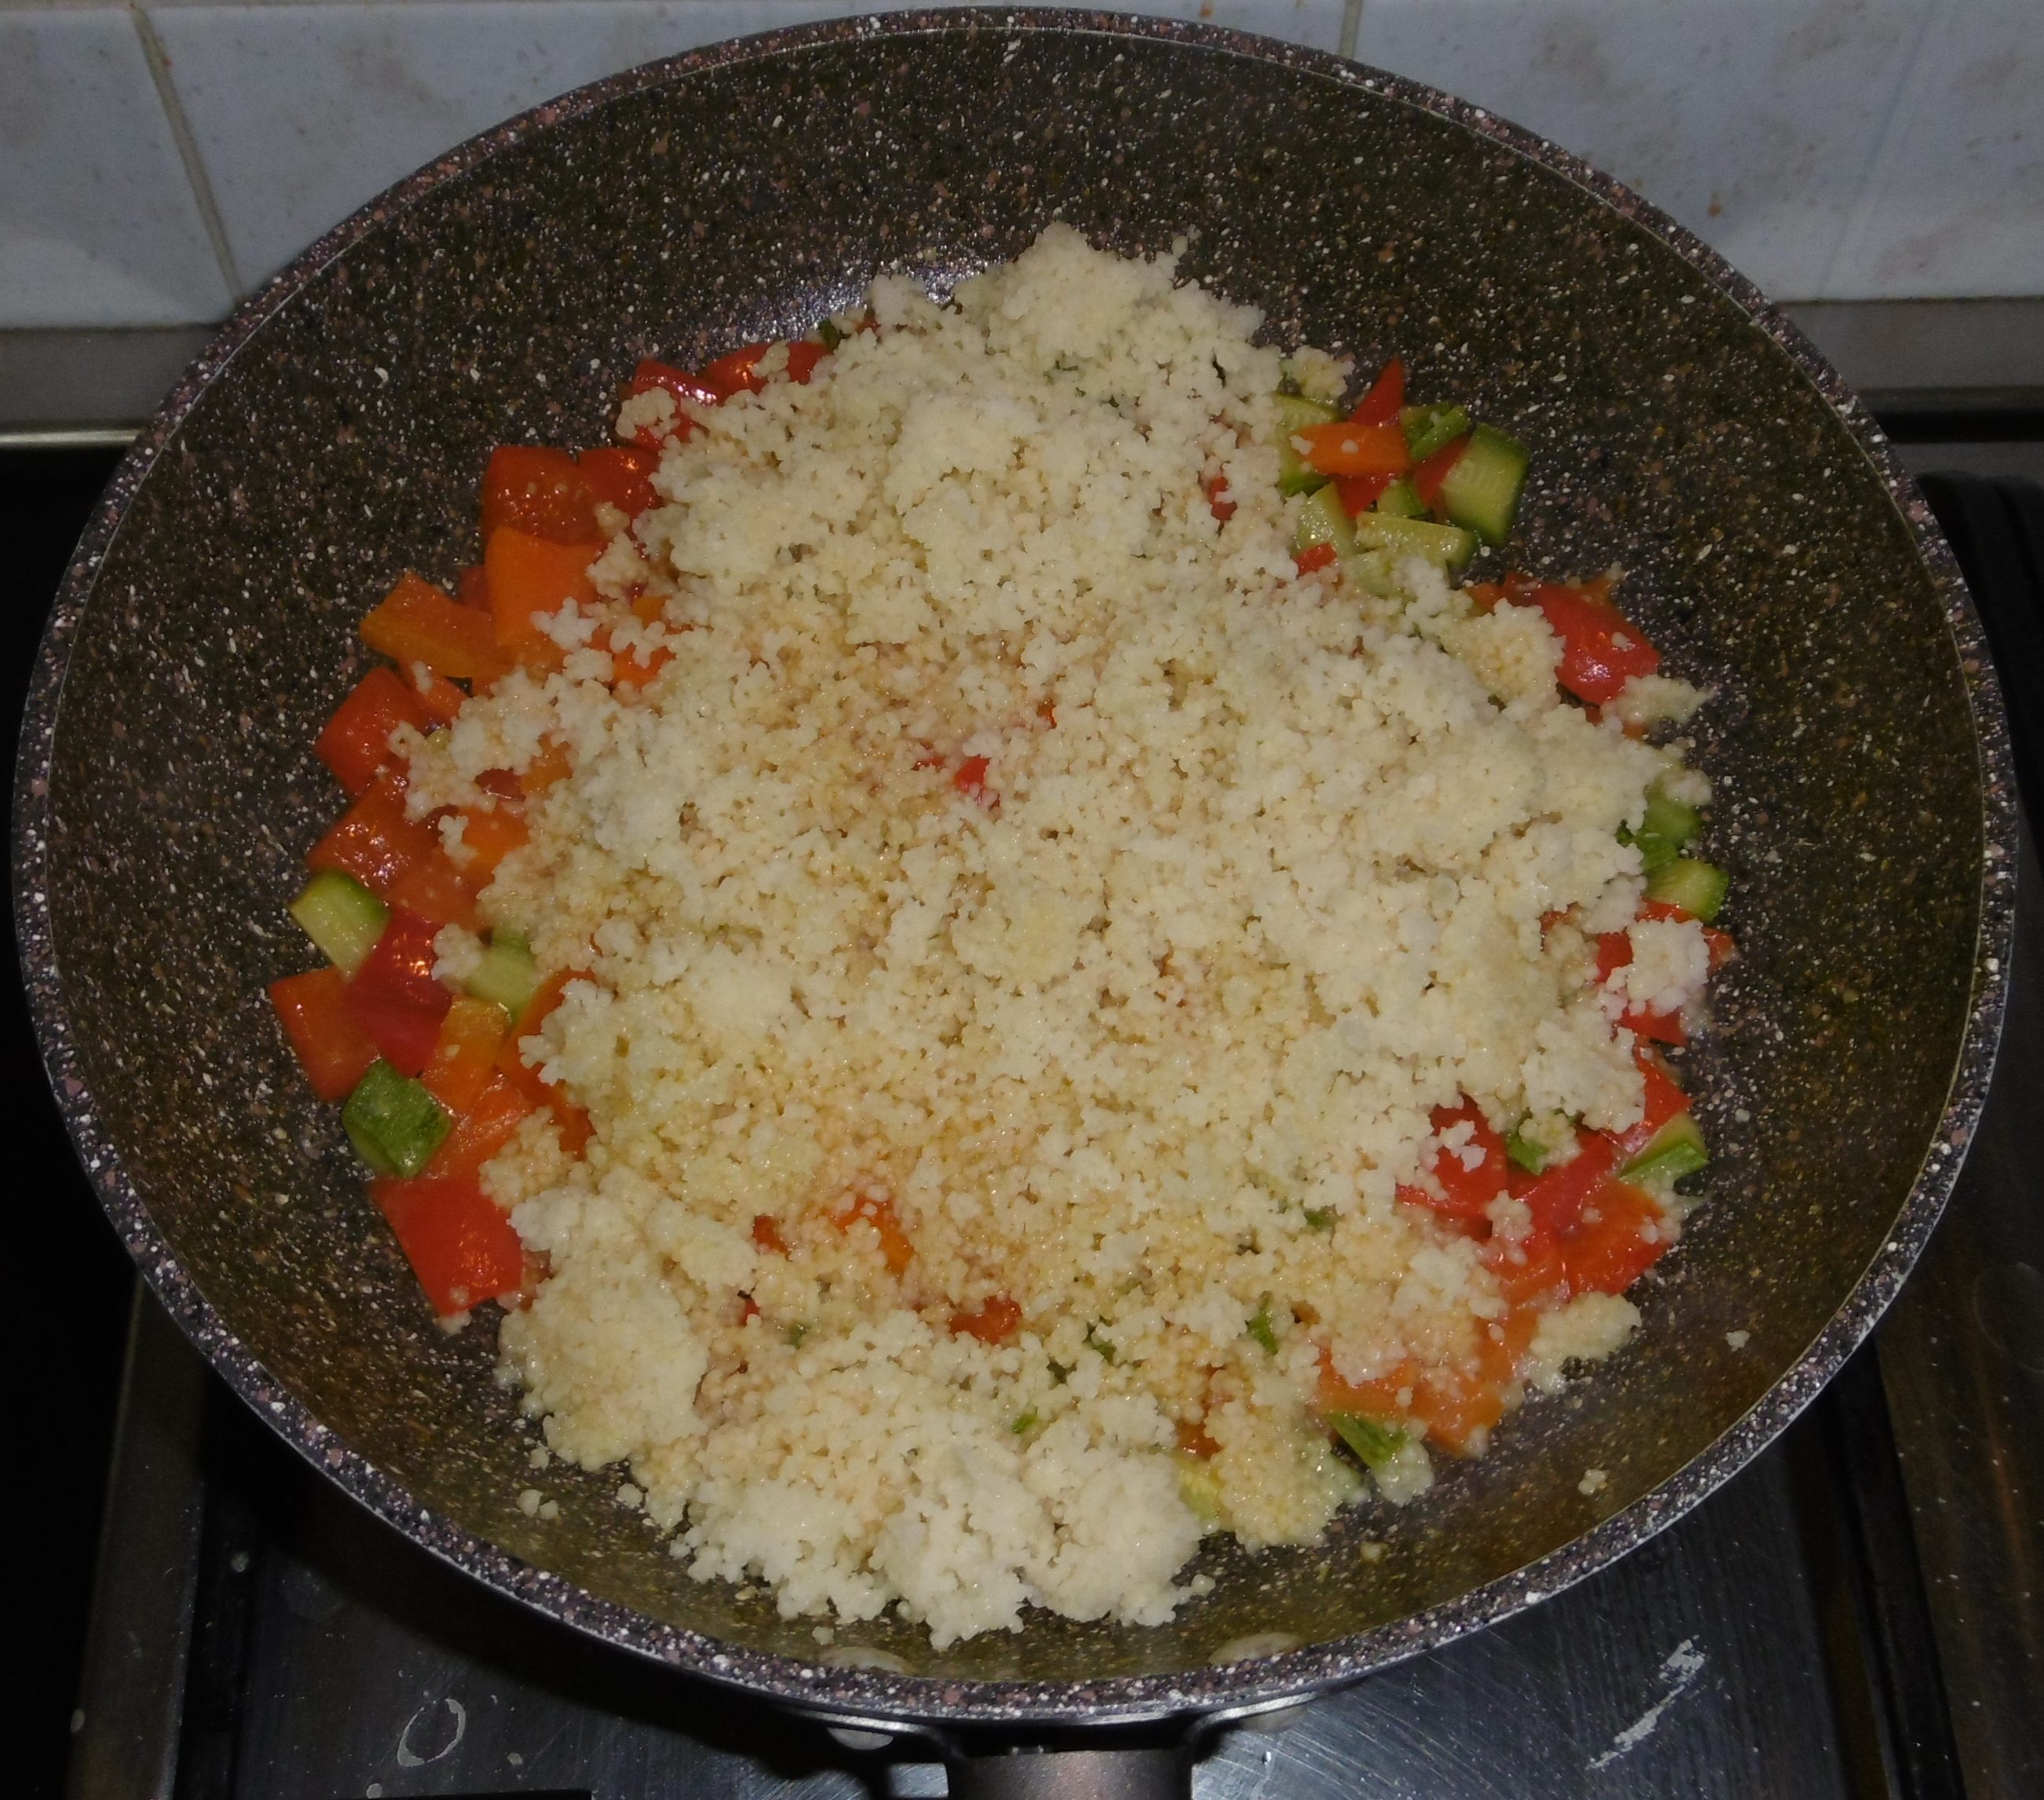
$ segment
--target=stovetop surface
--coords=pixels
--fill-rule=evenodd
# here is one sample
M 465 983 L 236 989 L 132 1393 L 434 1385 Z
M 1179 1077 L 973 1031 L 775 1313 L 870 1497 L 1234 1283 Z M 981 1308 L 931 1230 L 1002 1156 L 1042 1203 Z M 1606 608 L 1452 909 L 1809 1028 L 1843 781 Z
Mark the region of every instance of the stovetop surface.
M 1225 1796 L 1864 1796 L 2044 1794 L 2044 1659 L 2034 1571 L 2010 1565 L 2044 1511 L 2044 1310 L 2019 1270 L 2044 1294 L 2044 1219 L 2024 1151 L 2027 1099 L 2044 1075 L 2044 887 L 2026 843 L 2009 1029 L 1989 1108 L 1946 1224 L 1880 1335 L 1778 1444 L 1704 1504 L 1629 1558 L 1523 1615 L 1212 1746 L 1193 1778 L 1202 1800 Z M 217 1386 L 152 1306 L 138 1307 L 80 1710 L 61 1729 L 85 1628 L 81 1574 L 108 1433 L 110 1358 L 129 1279 L 54 1121 L 28 1106 L 21 1129 L 44 1209 L 35 1260 L 57 1274 L 30 1297 L 29 1339 L 56 1367 L 34 1420 L 40 1441 L 67 1444 L 40 1502 L 55 1529 L 36 1570 L 54 1626 L 33 1695 L 50 1728 L 29 1741 L 25 1793 L 52 1794 L 68 1737 L 72 1794 L 100 1800 L 332 1800 L 343 1795 L 903 1795 L 945 1791 L 933 1752 L 910 1738 L 849 1746 L 819 1726 L 662 1671 L 522 1610 L 434 1561 L 325 1485 Z M 27 557 L 9 644 L 13 674 L 107 461 L 25 464 L 0 463 L 7 517 L 46 550 Z M 2016 520 L 1987 551 L 2044 583 L 2044 531 L 2027 552 L 2007 491 L 1946 485 L 1932 495 L 1965 532 Z M 2034 598 L 1991 614 L 1998 656 L 2044 699 L 2044 612 Z M 8 1042 L 17 1091 L 41 1098 L 40 1075 L 18 1020 Z M 2044 740 L 2020 730 L 2026 777 Z

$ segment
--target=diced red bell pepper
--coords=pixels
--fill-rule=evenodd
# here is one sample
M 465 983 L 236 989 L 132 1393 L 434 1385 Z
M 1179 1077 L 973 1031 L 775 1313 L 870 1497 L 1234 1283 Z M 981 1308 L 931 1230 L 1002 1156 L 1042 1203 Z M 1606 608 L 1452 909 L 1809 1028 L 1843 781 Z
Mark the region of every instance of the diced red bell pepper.
M 465 567 L 458 576 L 455 594 L 458 603 L 463 606 L 487 613 L 490 610 L 486 572 L 482 565 L 478 563 Z
M 438 676 L 487 686 L 508 671 L 511 660 L 499 646 L 489 621 L 411 571 L 405 573 L 382 602 L 363 619 L 359 630 L 364 642 L 406 670 L 421 662 Z
M 1400 1186 L 1397 1198 L 1454 1218 L 1470 1221 L 1481 1220 L 1488 1206 L 1506 1189 L 1511 1167 L 1504 1140 L 1488 1122 L 1475 1102 L 1466 1099 L 1456 1107 L 1436 1106 L 1430 1118 L 1435 1133 L 1443 1133 L 1466 1121 L 1473 1127 L 1467 1146 L 1481 1152 L 1481 1159 L 1473 1169 L 1466 1165 L 1461 1153 L 1445 1148 L 1437 1149 L 1429 1167 L 1444 1192 L 1439 1198 L 1419 1186 Z
M 658 502 L 650 480 L 659 464 L 659 452 L 647 446 L 617 444 L 585 450 L 579 459 L 582 475 L 595 498 L 635 517 Z
M 452 1002 L 452 994 L 434 978 L 436 925 L 417 914 L 394 906 L 388 925 L 348 987 L 349 1011 L 386 1059 L 406 1076 L 417 1077 L 433 1059 L 443 1021 Z
M 376 1045 L 353 1017 L 347 1002 L 348 980 L 339 968 L 329 966 L 273 982 L 267 990 L 281 1025 L 316 1095 L 323 1101 L 335 1102 L 346 1098 L 377 1057 Z
M 544 446 L 505 445 L 492 452 L 482 483 L 481 525 L 485 540 L 499 526 L 511 525 L 537 537 L 562 544 L 589 544 L 599 537 L 595 513 L 596 496 L 575 458 L 565 451 Z
M 1290 435 L 1308 444 L 1301 459 L 1312 468 L 1329 476 L 1377 475 L 1401 475 L 1412 468 L 1412 458 L 1402 428 L 1395 423 L 1371 425 L 1339 421 L 1305 428 Z
M 1631 679 L 1654 673 L 1660 665 L 1659 654 L 1646 638 L 1609 601 L 1608 582 L 1572 586 L 1539 582 L 1514 575 L 1507 580 L 1507 598 L 1517 603 L 1538 606 L 1562 643 L 1563 652 L 1557 677 L 1562 686 L 1589 704 L 1600 706 L 1614 698 Z
M 409 724 L 422 732 L 432 729 L 432 720 L 420 694 L 386 666 L 371 669 L 344 700 L 314 741 L 314 751 L 352 798 L 362 794 L 390 757 L 389 737 L 399 725 Z
M 990 760 L 982 755 L 964 759 L 952 777 L 953 786 L 959 792 L 983 806 L 997 806 L 999 797 L 989 788 L 987 780 Z
M 1687 1042 L 1686 1029 L 1678 1014 L 1660 1013 L 1630 1006 L 1619 1021 L 1640 1038 L 1680 1047 Z M 1626 932 L 1601 934 L 1596 940 L 1596 979 L 1600 986 L 1619 968 L 1631 965 L 1633 955 L 1630 937 Z
M 1021 1306 L 1009 1296 L 997 1294 L 989 1297 L 976 1311 L 953 1313 L 948 1326 L 953 1334 L 969 1336 L 989 1345 L 1003 1342 L 1012 1337 L 1020 1326 L 1024 1317 Z
M 683 402 L 713 406 L 720 403 L 720 396 L 690 372 L 651 358 L 640 361 L 624 396 L 628 399 L 659 388 L 670 393 L 677 401 L 678 410 L 667 436 L 675 440 L 686 440 L 694 429 Z
M 756 365 L 771 346 L 765 341 L 751 344 L 722 355 L 704 364 L 699 374 L 700 381 L 715 394 L 720 403 L 741 392 L 763 391 L 767 383 L 756 371 Z
M 1619 1155 L 1614 1140 L 1600 1133 L 1585 1133 L 1579 1137 L 1577 1155 L 1535 1176 L 1512 1168 L 1507 1182 L 1514 1197 L 1527 1205 L 1532 1216 L 1532 1236 L 1526 1247 L 1529 1256 L 1558 1239 L 1575 1225 L 1589 1196 L 1616 1167 Z
M 777 1220 L 771 1214 L 759 1214 L 753 1218 L 750 1233 L 755 1245 L 762 1251 L 784 1256 L 788 1254 L 788 1248 L 779 1229 Z
M 1447 479 L 1468 448 L 1470 440 L 1467 434 L 1458 437 L 1420 462 L 1412 471 L 1413 485 L 1420 498 L 1431 510 L 1439 511 L 1439 493 Z
M 402 872 L 439 849 L 437 834 L 428 825 L 406 817 L 403 783 L 386 770 L 327 833 L 308 854 L 308 865 L 315 871 L 332 867 L 348 874 L 386 899 L 393 883 Z
M 1709 925 L 1699 925 L 1708 948 L 1710 970 L 1714 973 L 1736 958 L 1738 953 L 1736 942 L 1729 933 Z M 1683 908 L 1668 902 L 1647 899 L 1641 906 L 1640 916 L 1643 918 L 1662 921 L 1690 921 L 1695 917 Z
M 821 344 L 807 340 L 798 340 L 789 343 L 788 348 L 787 375 L 791 382 L 805 385 L 809 383 L 817 365 L 828 352 Z
M 1360 425 L 1386 425 L 1397 422 L 1404 402 L 1404 371 L 1401 359 L 1394 356 L 1384 364 L 1372 387 L 1350 415 L 1351 422 Z
M 1571 1294 L 1593 1291 L 1621 1294 L 1670 1247 L 1661 1233 L 1662 1214 L 1651 1197 L 1639 1189 L 1613 1179 L 1604 1182 L 1594 1193 L 1589 1209 L 1597 1215 L 1594 1220 L 1586 1219 L 1560 1246 Z
M 1322 543 L 1310 545 L 1294 554 L 1295 566 L 1302 576 L 1332 566 L 1338 560 L 1338 553 L 1331 544 Z
M 424 1173 L 435 1176 L 471 1172 L 480 1168 L 501 1150 L 536 1107 L 499 1073 L 493 1072 L 471 1105 L 458 1117 Z
M 524 1277 L 524 1247 L 505 1214 L 483 1194 L 477 1175 L 471 1174 L 378 1178 L 371 1183 L 371 1198 L 390 1224 L 435 1310 L 444 1317 L 519 1290 Z
M 1352 519 L 1370 510 L 1398 477 L 1386 471 L 1375 474 L 1336 477 L 1332 483 L 1344 510 Z
M 1642 1075 L 1644 1085 L 1644 1111 L 1641 1121 L 1616 1137 L 1620 1165 L 1638 1154 L 1670 1120 L 1691 1109 L 1689 1098 L 1671 1076 L 1658 1055 L 1642 1046 L 1635 1048 L 1635 1061 Z
M 1233 517 L 1238 508 L 1238 503 L 1231 498 L 1229 483 L 1224 473 L 1218 473 L 1203 480 L 1202 488 L 1207 498 L 1211 514 L 1218 522 L 1224 524 Z

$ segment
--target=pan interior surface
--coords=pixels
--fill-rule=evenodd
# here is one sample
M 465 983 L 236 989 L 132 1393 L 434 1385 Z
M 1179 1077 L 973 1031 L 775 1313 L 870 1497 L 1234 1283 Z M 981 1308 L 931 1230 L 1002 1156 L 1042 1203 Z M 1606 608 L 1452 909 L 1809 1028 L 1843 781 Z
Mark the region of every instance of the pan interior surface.
M 288 278 L 294 290 L 202 388 L 129 499 L 71 635 L 48 764 L 44 865 L 55 1001 L 117 1217 L 212 1333 L 331 1435 L 285 1430 L 336 1467 L 357 1456 L 417 1502 L 402 1521 L 479 1572 L 463 1532 L 572 1585 L 521 1590 L 596 1629 L 656 1649 L 661 1626 L 813 1663 L 813 1620 L 781 1620 L 766 1594 L 694 1581 L 603 1475 L 550 1471 L 557 1521 L 521 1512 L 532 1434 L 493 1375 L 494 1325 L 443 1334 L 371 1206 L 336 1114 L 305 1092 L 264 1002 L 263 984 L 309 962 L 282 910 L 340 796 L 310 754 L 316 731 L 367 663 L 354 626 L 404 568 L 445 580 L 474 557 L 474 493 L 493 444 L 601 442 L 620 384 L 644 354 L 687 364 L 747 340 L 800 332 L 892 268 L 939 286 L 1022 248 L 1054 217 L 1124 254 L 1181 248 L 1183 272 L 1266 313 L 1270 339 L 1406 360 L 1418 394 L 1455 395 L 1532 446 L 1535 472 L 1512 563 L 1562 576 L 1625 567 L 1624 598 L 1678 673 L 1715 689 L 1692 756 L 1719 786 L 1709 854 L 1737 872 L 1729 924 L 1745 954 L 1717 986 L 1717 1028 L 1689 1064 L 1716 1160 L 1683 1247 L 1644 1287 L 1640 1338 L 1562 1399 L 1535 1402 L 1407 1514 L 1366 1503 L 1312 1550 L 1203 1552 L 1215 1590 L 1155 1630 L 1051 1617 L 934 1652 L 920 1629 L 886 1619 L 839 1633 L 947 1683 L 1174 1678 L 1188 1697 L 1223 1644 L 1272 1632 L 1313 1645 L 1376 1632 L 1354 1669 L 1418 1644 L 1388 1629 L 1435 1609 L 1435 1633 L 1473 1590 L 1567 1546 L 1666 1483 L 1662 1509 L 1687 1503 L 1680 1474 L 1802 1362 L 1905 1217 L 1969 1039 L 1987 844 L 1980 740 L 1946 598 L 1877 466 L 1807 372 L 1696 266 L 1603 194 L 1460 120 L 1237 39 L 955 20 L 916 32 L 812 32 L 769 53 L 712 52 L 504 135 Z M 1563 1580 L 1653 1529 L 1643 1521 L 1554 1575 Z

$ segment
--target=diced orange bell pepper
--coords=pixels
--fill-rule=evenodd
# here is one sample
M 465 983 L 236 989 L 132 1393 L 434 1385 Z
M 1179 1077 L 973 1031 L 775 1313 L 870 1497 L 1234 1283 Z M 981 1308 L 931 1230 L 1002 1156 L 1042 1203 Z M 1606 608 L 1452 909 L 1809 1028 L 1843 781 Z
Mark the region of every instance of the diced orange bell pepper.
M 953 1313 L 948 1325 L 952 1334 L 971 1337 L 983 1343 L 993 1344 L 1006 1341 L 1019 1329 L 1024 1317 L 1022 1306 L 1005 1294 L 990 1296 L 976 1311 Z
M 778 1222 L 772 1214 L 755 1215 L 751 1229 L 751 1235 L 755 1247 L 763 1251 L 784 1256 L 788 1254 L 788 1248 L 779 1230 Z
M 390 756 L 388 739 L 398 725 L 408 724 L 423 732 L 433 723 L 420 694 L 387 666 L 371 669 L 344 700 L 315 740 L 313 748 L 352 798 L 362 794 Z
M 647 685 L 666 664 L 673 660 L 674 652 L 669 646 L 658 645 L 649 651 L 637 648 L 620 652 L 612 647 L 609 626 L 600 627 L 592 640 L 592 647 L 610 652 L 613 658 L 612 688 L 634 691 Z
M 840 1231 L 847 1232 L 861 1221 L 870 1226 L 878 1235 L 883 1259 L 889 1271 L 898 1277 L 905 1271 L 914 1256 L 913 1244 L 901 1226 L 889 1200 L 863 1194 L 847 1207 L 832 1215 L 832 1221 Z
M 543 791 L 572 773 L 572 759 L 567 746 L 559 740 L 550 737 L 542 739 L 539 750 L 520 779 L 523 793 L 529 796 Z
M 1425 1370 L 1416 1387 L 1412 1413 L 1427 1427 L 1427 1439 L 1458 1456 L 1470 1454 L 1481 1446 L 1481 1436 L 1497 1423 L 1505 1410 L 1505 1390 L 1515 1377 L 1517 1362 L 1531 1341 L 1539 1314 L 1531 1307 L 1520 1307 L 1490 1325 L 1478 1321 L 1477 1350 L 1470 1367 Z
M 594 557 L 592 545 L 556 544 L 507 525 L 492 531 L 486 545 L 485 567 L 497 641 L 502 652 L 529 668 L 541 671 L 559 668 L 564 659 L 563 649 L 536 623 L 536 616 L 555 614 L 566 604 L 594 604 L 597 594 L 586 571 Z
M 371 1183 L 371 1196 L 393 1230 L 436 1312 L 445 1317 L 519 1290 L 524 1277 L 524 1247 L 505 1214 L 482 1193 L 478 1177 L 471 1174 L 377 1179 Z
M 425 1172 L 430 1176 L 475 1171 L 491 1159 L 507 1144 L 535 1107 L 501 1073 L 494 1071 L 467 1109 L 460 1114 Z
M 406 670 L 420 662 L 439 676 L 488 686 L 509 671 L 512 660 L 498 644 L 489 621 L 414 573 L 407 571 L 382 602 L 363 619 L 360 629 L 364 642 Z
M 280 1023 L 313 1090 L 320 1099 L 332 1102 L 346 1098 L 377 1057 L 376 1046 L 354 1017 L 347 1002 L 348 979 L 339 968 L 330 966 L 273 982 L 267 991 Z
M 559 1003 L 567 987 L 571 981 L 590 979 L 585 971 L 559 971 L 541 983 L 498 1051 L 497 1069 L 533 1107 L 546 1106 L 554 1113 L 564 1152 L 571 1156 L 578 1154 L 594 1132 L 588 1114 L 524 1060 L 519 1047 L 524 1039 L 536 1035 L 547 1017 Z
M 456 1118 L 467 1113 L 490 1081 L 497 1078 L 496 1058 L 512 1023 L 505 1009 L 492 1002 L 463 994 L 456 998 L 441 1021 L 434 1055 L 420 1076 L 425 1086 Z
M 487 612 L 490 609 L 486 573 L 482 564 L 466 566 L 459 573 L 455 592 L 458 602 L 464 606 Z
M 307 863 L 313 870 L 340 869 L 387 899 L 393 883 L 403 871 L 438 850 L 437 835 L 429 825 L 406 817 L 403 784 L 387 771 L 367 790 L 309 852 Z
M 1302 458 L 1309 467 L 1329 476 L 1352 476 L 1383 474 L 1394 476 L 1404 474 L 1413 465 L 1402 428 L 1396 424 L 1361 424 L 1350 421 L 1339 421 L 1320 425 L 1310 426 L 1290 435 L 1307 443 Z
M 468 861 L 461 866 L 465 879 L 477 887 L 486 883 L 506 856 L 529 840 L 529 832 L 521 808 L 501 803 L 490 811 L 463 809 L 462 845 L 472 853 Z

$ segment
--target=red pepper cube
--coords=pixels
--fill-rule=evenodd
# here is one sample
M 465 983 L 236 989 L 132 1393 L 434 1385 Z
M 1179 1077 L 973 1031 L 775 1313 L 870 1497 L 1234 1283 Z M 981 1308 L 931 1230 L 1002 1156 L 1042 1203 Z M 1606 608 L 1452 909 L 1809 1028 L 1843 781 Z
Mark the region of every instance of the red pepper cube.
M 348 980 L 339 968 L 329 966 L 271 983 L 267 992 L 279 1021 L 316 1095 L 324 1102 L 344 1101 L 377 1057 L 377 1046 L 354 1017 L 348 1003 Z
M 390 1225 L 436 1313 L 447 1317 L 520 1290 L 525 1274 L 523 1245 L 506 1216 L 482 1190 L 478 1176 L 470 1174 L 377 1178 L 370 1183 L 372 1198 Z
M 368 789 L 379 770 L 390 760 L 389 738 L 398 726 L 408 724 L 425 733 L 435 723 L 422 695 L 386 666 L 373 668 L 345 698 L 314 741 L 314 752 L 325 762 L 351 797 L 359 797 Z

